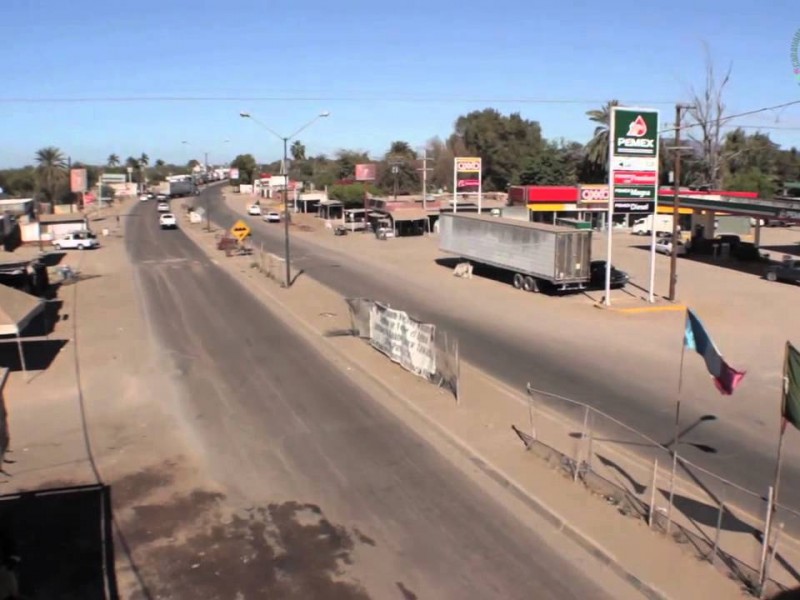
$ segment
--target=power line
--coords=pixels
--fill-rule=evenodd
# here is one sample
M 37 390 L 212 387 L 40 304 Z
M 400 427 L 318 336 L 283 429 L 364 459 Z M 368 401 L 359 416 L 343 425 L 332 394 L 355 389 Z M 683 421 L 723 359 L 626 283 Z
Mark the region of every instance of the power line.
M 247 96 L 226 95 L 211 96 L 167 95 L 161 96 L 55 97 L 0 97 L 0 104 L 34 103 L 38 104 L 59 103 L 67 104 L 104 103 L 169 102 L 286 102 L 290 101 L 327 102 L 406 102 L 414 103 L 431 102 L 487 103 L 491 104 L 510 103 L 516 104 L 593 105 L 604 106 L 608 104 L 608 100 L 590 99 L 556 99 L 525 97 L 512 98 L 488 97 L 434 96 L 406 96 L 396 95 L 362 96 Z M 639 100 L 631 103 L 649 105 L 673 105 L 672 101 Z
M 800 100 L 795 100 L 780 104 L 747 111 L 731 115 L 721 117 L 718 120 L 720 126 L 725 126 L 726 123 L 734 119 L 780 109 L 800 104 Z M 684 130 L 694 128 L 701 126 L 701 123 L 690 123 L 692 124 L 682 125 L 677 129 Z M 673 126 L 662 130 L 658 133 L 667 133 L 674 132 L 676 129 L 673 123 Z

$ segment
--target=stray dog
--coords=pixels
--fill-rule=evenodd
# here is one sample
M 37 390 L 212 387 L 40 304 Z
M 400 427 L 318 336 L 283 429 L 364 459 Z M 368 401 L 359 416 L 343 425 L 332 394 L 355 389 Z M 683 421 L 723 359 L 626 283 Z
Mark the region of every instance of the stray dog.
M 458 264 L 455 268 L 453 272 L 454 276 L 468 279 L 472 278 L 473 269 L 473 265 L 467 262 L 463 262 Z

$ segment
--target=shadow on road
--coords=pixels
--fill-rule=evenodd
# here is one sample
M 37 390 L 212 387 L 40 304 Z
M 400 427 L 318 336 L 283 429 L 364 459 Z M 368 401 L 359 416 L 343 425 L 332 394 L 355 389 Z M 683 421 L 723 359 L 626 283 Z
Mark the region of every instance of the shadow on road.
M 110 491 L 107 486 L 95 485 L 52 489 L 46 489 L 14 495 L 0 496 L 0 527 L 5 554 L 10 552 L 21 558 L 17 569 L 20 592 L 27 599 L 94 600 L 118 598 L 111 530 L 111 514 Z
M 23 339 L 22 344 L 25 366 L 28 371 L 39 371 L 47 369 L 68 341 L 62 339 L 27 341 Z M 15 339 L 3 338 L 0 342 L 0 364 L 14 372 L 23 370 L 19 354 L 18 346 Z

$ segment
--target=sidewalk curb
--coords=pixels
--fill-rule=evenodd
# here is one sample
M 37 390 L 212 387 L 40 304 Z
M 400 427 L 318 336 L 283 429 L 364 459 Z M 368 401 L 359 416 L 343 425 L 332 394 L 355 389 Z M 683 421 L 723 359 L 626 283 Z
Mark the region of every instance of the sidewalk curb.
M 317 343 L 321 342 L 344 363 L 380 388 L 389 396 L 401 401 L 403 405 L 440 434 L 451 446 L 455 448 L 487 476 L 510 492 L 548 522 L 613 572 L 646 597 L 652 600 L 669 600 L 668 596 L 642 580 L 622 565 L 612 554 L 591 538 L 572 526 L 552 508 L 525 489 L 500 469 L 494 466 L 466 442 L 451 432 L 424 412 L 406 396 L 391 387 L 340 351 L 333 344 L 318 333 L 311 324 L 297 314 L 289 304 L 267 288 L 253 289 L 239 273 L 210 257 L 213 264 L 225 271 L 251 294 L 263 302 L 264 295 L 281 309 L 275 312 L 282 321 L 301 326 L 303 335 Z M 206 254 L 206 249 L 200 245 L 195 237 L 199 232 L 192 229 L 192 235 L 187 236 Z M 328 288 L 315 280 L 316 284 Z M 340 296 L 331 290 L 336 297 Z

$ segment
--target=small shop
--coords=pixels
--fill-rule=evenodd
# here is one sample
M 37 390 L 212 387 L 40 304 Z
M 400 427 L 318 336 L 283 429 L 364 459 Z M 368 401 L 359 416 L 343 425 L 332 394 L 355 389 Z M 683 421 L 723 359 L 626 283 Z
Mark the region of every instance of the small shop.
M 327 220 L 340 220 L 344 218 L 344 206 L 342 202 L 337 200 L 321 200 L 319 203 L 318 217 Z

